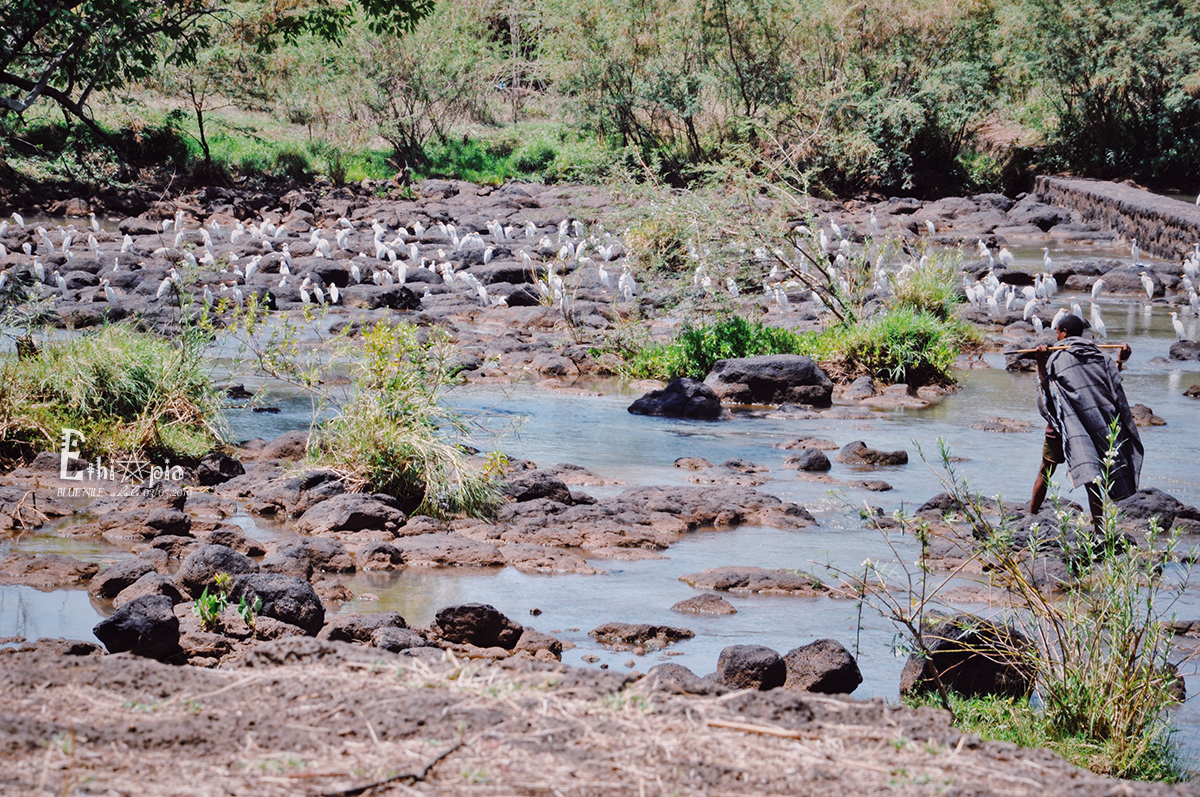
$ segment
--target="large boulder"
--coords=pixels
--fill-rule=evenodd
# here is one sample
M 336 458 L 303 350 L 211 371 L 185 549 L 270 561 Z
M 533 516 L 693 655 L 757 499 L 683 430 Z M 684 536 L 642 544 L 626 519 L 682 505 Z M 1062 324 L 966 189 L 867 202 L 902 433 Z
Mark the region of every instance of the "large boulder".
M 1200 361 L 1200 341 L 1186 340 L 1177 341 L 1170 346 L 1169 353 L 1170 360 L 1185 361 Z
M 710 593 L 701 595 L 680 601 L 671 606 L 671 610 L 676 612 L 707 615 L 727 615 L 737 613 L 737 609 L 724 598 Z
M 863 441 L 854 441 L 844 446 L 839 452 L 836 458 L 838 462 L 846 464 L 891 466 L 907 464 L 908 460 L 907 452 L 903 450 L 893 451 L 881 451 L 869 448 Z
M 722 412 L 721 401 L 717 394 L 705 383 L 684 377 L 671 381 L 664 389 L 649 392 L 637 399 L 627 408 L 630 414 L 704 420 L 717 420 Z
M 109 565 L 100 570 L 92 579 L 89 586 L 89 592 L 94 596 L 105 599 L 113 599 L 124 590 L 131 586 L 143 576 L 157 570 L 155 563 L 144 557 L 136 557 Z M 165 561 L 167 556 L 156 550 L 158 555 Z
M 718 683 L 736 689 L 756 689 L 764 691 L 780 687 L 785 684 L 787 676 L 787 667 L 779 653 L 768 647 L 757 645 L 734 645 L 721 650 L 717 666 L 716 677 Z
M 174 605 L 183 602 L 184 598 L 175 583 L 168 577 L 156 571 L 150 571 L 141 576 L 138 580 L 121 591 L 113 600 L 114 607 L 119 609 L 136 599 L 148 595 L 160 595 L 168 597 Z
M 784 656 L 787 672 L 784 687 L 803 691 L 832 694 L 851 694 L 862 682 L 862 675 L 855 659 L 840 642 L 830 639 L 822 639 L 794 649 Z
M 356 642 L 366 644 L 370 644 L 374 632 L 381 628 L 406 629 L 408 624 L 398 612 L 388 611 L 368 614 L 356 613 L 335 614 L 318 633 L 318 638 L 333 641 Z
M 517 645 L 524 628 L 508 618 L 491 605 L 471 603 L 442 608 L 435 615 L 435 625 L 442 639 L 454 644 L 470 644 L 481 648 L 499 647 L 511 650 Z
M 901 674 L 900 693 L 906 696 L 935 690 L 934 668 L 946 688 L 967 697 L 991 695 L 1016 698 L 1028 695 L 1033 685 L 1033 673 L 1022 657 L 1030 642 L 1021 632 L 1010 626 L 1000 626 L 985 620 L 967 615 L 959 615 L 935 625 L 923 634 L 924 643 L 929 652 L 928 659 L 916 653 L 910 656 Z
M 831 380 L 812 359 L 800 355 L 766 355 L 754 357 L 718 360 L 704 381 L 722 401 L 737 404 L 805 404 L 820 407 L 830 407 L 833 386 Z
M 234 458 L 223 453 L 214 451 L 208 454 L 201 459 L 197 467 L 197 482 L 202 486 L 212 486 L 223 483 L 237 476 L 245 474 L 245 470 L 241 462 Z
M 786 457 L 784 463 L 786 467 L 793 468 L 803 471 L 811 471 L 816 472 L 827 471 L 831 469 L 831 463 L 826 454 L 815 448 L 803 448 L 796 454 Z
M 502 494 L 516 502 L 525 502 L 544 498 L 563 504 L 572 504 L 569 487 L 560 479 L 544 471 L 536 470 L 516 471 L 508 476 L 500 487 Z
M 298 529 L 315 534 L 369 530 L 394 532 L 404 523 L 405 515 L 394 498 L 383 494 L 371 495 L 356 493 L 344 493 L 322 501 L 305 511 L 296 524 Z
M 1170 530 L 1178 520 L 1190 521 L 1200 523 L 1200 509 L 1183 503 L 1173 496 L 1161 490 L 1152 487 L 1142 489 L 1118 502 L 1118 506 L 1126 518 L 1147 523 L 1156 517 L 1162 530 Z M 1190 522 L 1184 526 L 1191 526 Z
M 297 577 L 274 573 L 255 573 L 236 577 L 229 594 L 230 605 L 237 605 L 243 597 L 249 605 L 254 605 L 259 598 L 262 602 L 257 613 L 303 629 L 308 635 L 313 636 L 320 632 L 325 620 L 325 609 L 320 599 L 309 583 Z
M 205 588 L 212 585 L 217 574 L 224 573 L 233 576 L 259 572 L 259 565 L 248 557 L 243 555 L 224 545 L 207 544 L 198 547 L 185 557 L 176 575 L 176 581 L 183 589 L 194 597 L 200 596 Z
M 164 660 L 179 652 L 179 622 L 174 613 L 172 599 L 163 595 L 145 595 L 131 601 L 95 626 L 93 632 L 110 653 L 129 652 L 139 656 Z
M 369 640 L 370 644 L 381 649 L 396 653 L 415 648 L 429 647 L 433 645 L 420 634 L 410 628 L 399 628 L 391 626 L 381 626 L 373 631 Z
M 70 556 L 59 554 L 12 553 L 0 558 L 0 584 L 19 584 L 42 588 L 57 587 L 77 584 L 90 581 L 99 571 L 99 565 L 91 562 L 85 562 Z

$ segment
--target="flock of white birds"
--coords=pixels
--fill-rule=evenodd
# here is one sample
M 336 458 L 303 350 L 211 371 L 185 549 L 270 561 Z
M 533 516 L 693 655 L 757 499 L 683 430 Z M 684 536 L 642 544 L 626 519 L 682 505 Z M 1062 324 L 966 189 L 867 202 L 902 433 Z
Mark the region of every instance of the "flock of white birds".
M 613 270 L 618 269 L 614 298 L 629 302 L 640 291 L 622 243 L 608 231 L 590 235 L 583 221 L 565 219 L 545 233 L 528 220 L 523 226 L 507 225 L 495 219 L 486 224 L 488 240 L 479 231 L 462 234 L 455 225 L 441 222 L 427 226 L 419 220 L 392 230 L 376 219 L 367 224 L 340 217 L 333 228 L 298 233 L 262 217 L 258 223 L 236 223 L 227 231 L 215 220 L 195 231 L 186 230 L 184 212 L 160 223 L 161 246 L 149 254 L 164 258 L 178 251 L 180 259 L 158 285 L 157 299 L 185 287 L 178 266 L 193 275 L 216 269 L 217 280 L 200 285 L 205 307 L 225 297 L 239 306 L 245 301 L 243 289 L 255 277 L 266 253 L 279 252 L 278 280 L 270 283 L 282 289 L 294 281 L 302 304 L 338 305 L 344 290 L 312 273 L 298 276 L 291 246 L 306 236 L 314 257 L 334 259 L 336 253 L 357 251 L 350 260 L 349 273 L 353 284 L 368 282 L 378 286 L 406 285 L 412 269 L 430 269 L 449 286 L 461 285 L 484 306 L 505 306 L 507 297 L 490 294 L 486 285 L 463 265 L 470 250 L 483 250 L 470 261 L 489 265 L 498 246 L 513 251 L 534 277 L 533 285 L 542 301 L 568 311 L 575 297 L 565 278 L 572 269 L 595 268 L 595 276 L 605 292 L 613 292 Z M 1017 305 L 1039 335 L 1045 328 L 1042 315 L 1050 316 L 1058 289 L 1048 248 L 1043 249 L 1044 274 L 1034 274 L 1034 284 L 1020 287 L 1002 282 L 993 272 L 994 266 L 1012 267 L 1014 255 L 1003 245 L 995 255 L 982 239 L 977 242 L 978 255 L 989 269 L 977 282 L 963 274 L 963 292 L 968 302 L 1000 320 Z M 845 274 L 851 251 L 851 240 L 834 220 L 813 232 L 801 224 L 793 232 L 814 242 L 831 288 L 851 294 Z M 64 296 L 68 285 L 57 269 L 47 277 L 40 257 L 56 253 L 74 259 L 77 231 L 73 226 L 60 230 L 57 244 L 43 225 L 35 228 L 37 247 L 27 241 L 22 246 L 39 291 L 44 284 Z M 772 253 L 760 248 L 753 253 L 760 262 L 776 261 L 762 283 L 763 292 L 782 312 L 789 309 L 788 288 L 806 287 L 778 267 L 784 261 L 778 248 Z M 695 269 L 692 283 L 706 294 L 724 292 L 735 299 L 743 293 L 735 277 L 715 278 L 693 248 L 688 255 L 701 262 Z M 1183 262 L 1182 290 L 1188 297 L 1188 312 L 1199 317 L 1200 246 Z M 873 290 L 886 294 L 892 279 L 901 284 L 924 263 L 915 259 L 890 273 L 881 258 L 875 265 Z M 1088 319 L 1098 337 L 1108 334 L 1097 302 L 1106 283 L 1102 278 L 1093 283 Z M 93 258 L 100 259 L 100 222 L 91 213 L 85 246 Z M 1067 312 L 1085 316 L 1078 300 L 1052 310 L 1051 330 Z M 116 304 L 120 298 L 106 275 L 99 280 L 107 302 Z M 1148 298 L 1154 298 L 1155 282 L 1144 270 L 1139 274 Z M 1184 328 L 1176 312 L 1170 313 L 1177 338 L 1184 339 Z M 119 253 L 132 252 L 135 241 L 124 234 Z M 9 270 L 0 271 L 0 292 L 12 283 Z M 1140 265 L 1140 250 L 1136 240 L 1131 248 L 1134 265 Z M 14 213 L 11 220 L 20 230 L 26 227 L 22 215 Z M 224 237 L 228 249 L 219 255 L 215 244 Z M 924 221 L 930 237 L 937 231 L 933 221 Z M 193 247 L 187 233 L 198 232 L 200 241 Z M 120 258 L 114 257 L 111 272 L 120 272 Z M 0 237 L 11 227 L 7 220 L 0 223 Z M 879 234 L 878 223 L 872 210 L 872 233 Z M 369 247 L 359 234 L 371 230 Z M 436 229 L 437 245 L 425 240 Z M 0 259 L 7 259 L 8 252 L 0 243 Z

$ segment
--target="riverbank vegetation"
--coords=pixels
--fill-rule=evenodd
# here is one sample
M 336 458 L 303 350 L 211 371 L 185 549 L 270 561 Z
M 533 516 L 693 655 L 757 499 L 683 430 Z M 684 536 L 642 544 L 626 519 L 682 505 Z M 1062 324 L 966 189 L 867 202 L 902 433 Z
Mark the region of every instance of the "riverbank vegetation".
M 1018 188 L 1030 170 L 1060 170 L 1167 185 L 1200 165 L 1200 100 L 1192 79 L 1200 62 L 1200 12 L 1176 0 L 928 0 L 899 7 L 884 1 L 817 3 L 806 0 L 654 0 L 638 3 L 454 0 L 436 4 L 395 0 L 340 6 L 303 2 L 278 7 L 249 0 L 227 4 L 181 4 L 165 12 L 143 3 L 90 7 L 86 19 L 12 2 L 0 16 L 16 45 L 0 54 L 8 95 L 0 110 L 1 157 L 35 180 L 135 179 L 138 166 L 220 180 L 263 174 L 303 179 L 319 174 L 333 181 L 441 175 L 491 182 L 510 178 L 595 181 L 625 170 L 649 172 L 675 186 L 690 185 L 713 164 L 734 162 L 808 190 L 840 194 L 868 192 L 930 194 Z

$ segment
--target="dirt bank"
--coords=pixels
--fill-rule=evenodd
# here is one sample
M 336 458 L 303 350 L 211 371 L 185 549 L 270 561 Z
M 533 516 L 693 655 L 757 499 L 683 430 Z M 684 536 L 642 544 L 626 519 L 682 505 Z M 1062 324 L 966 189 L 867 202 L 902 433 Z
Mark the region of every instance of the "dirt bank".
M 740 692 L 718 697 L 676 694 L 648 678 L 632 685 L 624 675 L 529 662 L 487 665 L 453 663 L 437 656 L 407 657 L 309 639 L 283 640 L 260 647 L 238 667 L 227 671 L 172 666 L 126 656 L 61 656 L 49 651 L 0 654 L 0 792 L 7 794 L 205 795 L 460 794 L 600 795 L 741 794 L 1141 795 L 1197 793 L 1197 788 L 1110 781 L 1074 768 L 1052 753 L 978 741 L 953 729 L 942 712 L 891 707 L 882 702 L 784 692 Z M 397 778 L 368 792 L 363 787 L 390 778 Z

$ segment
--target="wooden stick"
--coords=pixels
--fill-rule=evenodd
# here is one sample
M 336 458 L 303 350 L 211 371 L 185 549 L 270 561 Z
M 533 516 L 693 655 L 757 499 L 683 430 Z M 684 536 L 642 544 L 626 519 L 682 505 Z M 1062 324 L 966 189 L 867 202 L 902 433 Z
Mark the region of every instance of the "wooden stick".
M 1019 350 L 1001 352 L 1005 354 L 1024 354 L 1037 353 L 1039 349 L 1023 349 Z M 1097 344 L 1097 348 L 1104 349 L 1122 349 L 1126 344 Z M 1067 350 L 1069 346 L 1052 346 L 1047 348 L 1048 352 Z

